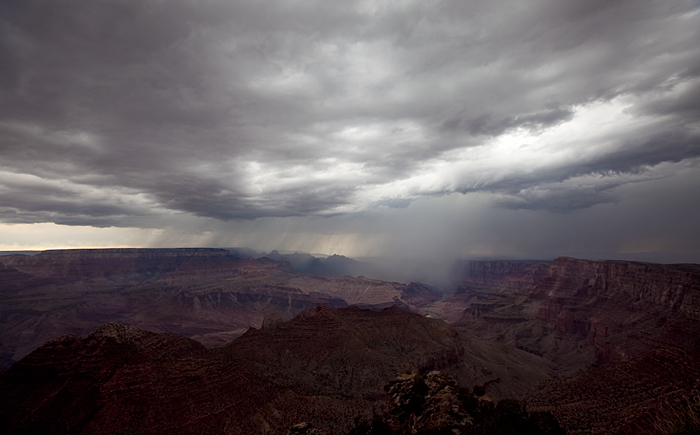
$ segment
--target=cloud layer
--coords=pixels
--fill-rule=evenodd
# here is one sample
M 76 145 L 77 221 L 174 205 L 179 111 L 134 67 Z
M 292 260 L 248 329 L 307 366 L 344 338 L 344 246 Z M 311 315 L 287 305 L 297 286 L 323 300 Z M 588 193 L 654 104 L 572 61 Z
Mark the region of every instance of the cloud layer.
M 188 216 L 208 222 L 328 216 L 360 216 L 380 210 L 410 211 L 415 201 L 482 194 L 492 197 L 492 207 L 566 214 L 624 200 L 624 186 L 655 182 L 687 171 L 697 174 L 700 155 L 700 16 L 698 2 L 633 0 L 565 2 L 554 0 L 485 2 L 442 1 L 254 2 L 220 0 L 155 2 L 98 0 L 34 1 L 6 0 L 0 4 L 0 221 L 7 223 L 51 222 L 72 225 L 160 228 Z

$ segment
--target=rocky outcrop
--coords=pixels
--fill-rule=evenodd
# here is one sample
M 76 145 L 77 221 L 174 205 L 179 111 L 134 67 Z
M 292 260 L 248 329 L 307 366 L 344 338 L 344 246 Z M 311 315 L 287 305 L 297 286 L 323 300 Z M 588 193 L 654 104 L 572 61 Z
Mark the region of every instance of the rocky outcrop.
M 0 433 L 81 433 L 85 434 L 218 433 L 243 434 L 285 433 L 300 422 L 306 422 L 320 432 L 346 433 L 352 428 L 354 417 L 370 417 L 386 395 L 382 388 L 386 380 L 405 370 L 417 371 L 426 364 L 458 369 L 463 366 L 461 342 L 457 333 L 442 322 L 429 319 L 394 308 L 376 312 L 353 307 L 341 310 L 321 306 L 304 312 L 287 323 L 270 316 L 265 328 L 251 330 L 225 347 L 210 350 L 192 340 L 171 334 L 158 334 L 119 324 L 104 324 L 86 338 L 66 336 L 51 341 L 21 360 L 0 376 Z
M 419 434 L 466 434 L 560 435 L 565 434 L 552 414 L 539 412 L 529 414 L 518 401 L 505 400 L 495 404 L 486 397 L 478 399 L 472 390 L 460 386 L 455 379 L 439 371 L 433 371 L 423 376 L 412 373 L 405 373 L 394 379 L 385 388 L 388 392 L 384 414 L 366 422 L 358 423 L 349 435 L 387 434 L 392 435 Z
M 420 431 L 447 429 L 460 433 L 467 432 L 473 424 L 474 419 L 464 408 L 462 401 L 459 396 L 459 387 L 456 380 L 438 371 L 432 371 L 423 377 L 412 374 L 401 375 L 389 383 L 387 407 L 385 419 L 393 432 L 398 433 L 416 433 Z
M 327 431 L 316 428 L 311 424 L 307 422 L 304 422 L 293 425 L 287 435 L 328 435 Z

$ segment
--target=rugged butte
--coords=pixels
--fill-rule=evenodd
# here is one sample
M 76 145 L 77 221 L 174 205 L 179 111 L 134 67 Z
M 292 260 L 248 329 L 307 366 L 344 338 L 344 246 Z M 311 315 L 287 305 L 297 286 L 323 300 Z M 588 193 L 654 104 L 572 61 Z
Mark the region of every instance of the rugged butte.
M 218 433 L 241 434 L 285 433 L 287 429 L 302 421 L 332 433 L 346 433 L 352 428 L 355 417 L 370 418 L 384 401 L 386 381 L 405 371 L 424 372 L 439 369 L 454 375 L 467 385 L 473 385 L 482 363 L 498 365 L 473 349 L 459 332 L 442 322 L 393 307 L 378 312 L 354 307 L 338 309 L 319 305 L 302 311 L 288 322 L 275 315 L 267 316 L 261 329 L 251 329 L 227 345 L 219 348 L 207 349 L 198 342 L 172 334 L 158 334 L 114 323 L 102 326 L 86 338 L 67 336 L 55 339 L 25 357 L 0 376 L 0 431 L 4 434 L 61 432 L 86 434 L 147 433 Z M 510 361 L 532 359 L 531 366 L 539 364 L 534 356 L 516 350 Z M 515 378 L 508 370 L 497 374 L 509 382 Z
M 287 263 L 265 259 L 241 259 L 222 249 L 115 249 L 46 251 L 36 255 L 12 255 L 0 257 L 0 371 L 49 340 L 64 334 L 85 335 L 105 322 L 114 321 L 132 325 L 155 332 L 170 332 L 193 338 L 209 346 L 220 345 L 243 333 L 250 326 L 259 327 L 265 314 L 275 311 L 287 320 L 304 308 L 322 303 L 338 307 L 354 304 L 379 309 L 396 304 L 406 309 L 414 310 L 441 297 L 439 292 L 418 283 L 404 284 L 347 276 L 326 278 L 298 273 Z
M 533 391 L 528 399 L 533 409 L 552 410 L 572 433 L 609 433 L 622 425 L 634 433 L 649 430 L 655 409 L 675 406 L 696 396 L 700 368 L 700 346 L 697 338 L 700 331 L 700 264 L 665 265 L 622 261 L 591 261 L 563 257 L 551 262 L 473 262 L 467 265 L 463 281 L 453 295 L 426 308 L 430 312 L 442 314 L 456 325 L 469 329 L 484 339 L 513 346 L 555 363 L 561 378 Z

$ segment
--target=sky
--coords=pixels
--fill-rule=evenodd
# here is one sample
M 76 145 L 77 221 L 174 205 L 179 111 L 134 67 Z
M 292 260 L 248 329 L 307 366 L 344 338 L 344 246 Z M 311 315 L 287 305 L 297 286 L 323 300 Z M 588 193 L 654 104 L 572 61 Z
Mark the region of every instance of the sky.
M 560 255 L 700 263 L 700 0 L 343 1 L 137 0 L 3 0 L 0 4 L 0 250 L 94 247 L 244 247 L 356 256 L 396 256 L 424 258 L 553 258 Z

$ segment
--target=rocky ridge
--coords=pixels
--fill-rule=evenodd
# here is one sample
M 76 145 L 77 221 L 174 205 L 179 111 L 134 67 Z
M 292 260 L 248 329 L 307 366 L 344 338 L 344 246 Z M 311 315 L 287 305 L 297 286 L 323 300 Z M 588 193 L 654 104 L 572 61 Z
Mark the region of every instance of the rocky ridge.
M 382 387 L 386 381 L 405 371 L 428 372 L 436 368 L 473 383 L 471 358 L 459 333 L 442 322 L 404 311 L 395 307 L 376 312 L 355 307 L 341 309 L 319 306 L 303 311 L 288 322 L 270 315 L 263 328 L 250 330 L 224 347 L 208 349 L 195 341 L 172 334 L 158 334 L 119 324 L 105 324 L 85 338 L 69 336 L 54 339 L 21 360 L 0 376 L 0 432 L 4 434 L 57 432 L 90 434 L 145 433 L 220 433 L 243 434 L 283 433 L 300 422 L 307 422 L 319 431 L 345 434 L 353 428 L 355 417 L 368 418 L 380 410 L 386 394 Z
M 352 304 L 379 309 L 396 304 L 406 309 L 419 311 L 421 306 L 440 298 L 440 293 L 424 285 L 393 283 L 358 276 L 323 277 L 301 274 L 285 262 L 268 259 L 239 258 L 224 249 L 184 248 L 180 249 L 114 249 L 46 251 L 35 255 L 7 255 L 0 258 L 0 371 L 45 342 L 62 334 L 85 335 L 105 321 L 116 321 L 157 332 L 170 332 L 194 338 L 209 346 L 222 345 L 244 332 L 250 326 L 259 327 L 266 313 L 277 312 L 286 320 L 302 310 L 320 303 L 341 308 Z

